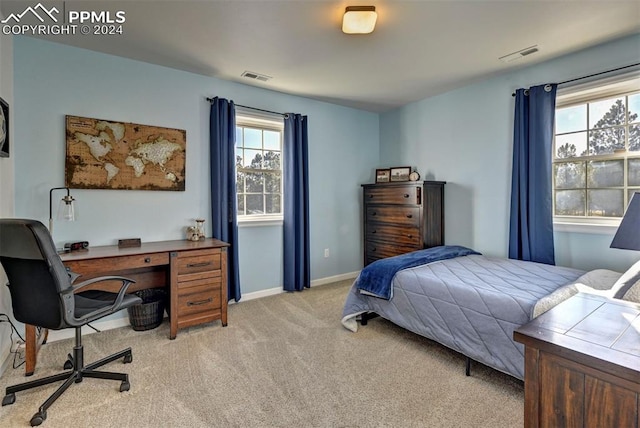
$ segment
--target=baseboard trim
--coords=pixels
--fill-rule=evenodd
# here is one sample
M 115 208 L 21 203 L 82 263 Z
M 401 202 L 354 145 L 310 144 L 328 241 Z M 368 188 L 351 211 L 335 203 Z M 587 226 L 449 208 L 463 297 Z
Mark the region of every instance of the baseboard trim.
M 128 326 L 130 326 L 128 315 L 123 317 L 109 320 L 99 321 L 91 323 L 97 330 L 103 331 Z M 56 341 L 75 337 L 75 329 L 69 328 L 71 329 L 55 330 L 49 330 L 47 342 L 54 342 Z M 84 336 L 95 333 L 97 332 L 90 327 L 84 326 L 82 328 L 82 335 Z
M 311 287 L 315 286 L 327 284 L 341 281 L 345 280 L 354 279 L 359 275 L 360 271 L 353 272 L 332 276 L 319 279 L 311 281 Z
M 353 279 L 357 277 L 360 271 L 355 271 L 357 272 L 352 272 L 319 279 L 311 281 L 311 287 L 313 287 L 328 284 L 345 280 Z M 247 301 L 255 299 L 260 298 L 276 295 L 285 292 L 281 286 L 272 288 L 244 294 L 242 296 L 241 302 Z M 233 301 L 228 304 L 235 304 Z
M 276 287 L 268 289 L 247 293 L 243 293 L 240 302 L 243 302 L 260 298 L 267 297 L 279 294 L 285 292 L 281 287 Z M 229 304 L 236 304 L 236 301 L 230 301 Z
M 6 370 L 13 366 L 14 356 L 14 354 L 10 352 L 11 350 L 12 344 L 10 340 L 9 340 L 8 344 L 2 347 L 5 349 L 0 349 L 0 355 L 7 355 L 7 356 L 4 361 L 0 367 L 0 376 L 6 372 Z
M 130 325 L 128 316 L 123 317 L 91 323 L 95 328 L 102 331 L 128 326 Z M 313 287 L 356 278 L 360 271 L 357 271 L 323 278 L 312 280 L 310 285 Z M 241 302 L 247 301 L 279 294 L 284 292 L 281 286 L 244 294 L 242 296 Z M 74 329 L 66 329 L 62 330 L 49 330 L 48 342 L 52 342 L 75 337 L 75 333 Z M 82 331 L 83 335 L 95 333 L 95 330 L 85 326 Z M 232 300 L 229 304 L 236 304 Z

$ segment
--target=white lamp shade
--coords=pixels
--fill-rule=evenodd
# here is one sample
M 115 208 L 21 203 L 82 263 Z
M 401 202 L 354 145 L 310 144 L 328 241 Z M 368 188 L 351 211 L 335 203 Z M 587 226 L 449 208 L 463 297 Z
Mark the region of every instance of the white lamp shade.
M 377 19 L 377 14 L 374 6 L 351 6 L 346 8 L 346 10 L 343 19 L 342 31 L 347 34 L 369 34 L 374 30 Z

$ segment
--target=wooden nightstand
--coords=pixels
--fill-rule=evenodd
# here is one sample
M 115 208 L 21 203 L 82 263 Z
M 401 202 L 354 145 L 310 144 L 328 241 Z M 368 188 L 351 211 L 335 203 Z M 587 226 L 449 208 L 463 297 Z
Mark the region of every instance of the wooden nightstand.
M 514 331 L 514 340 L 525 345 L 525 427 L 640 427 L 640 305 L 624 301 L 580 293 Z

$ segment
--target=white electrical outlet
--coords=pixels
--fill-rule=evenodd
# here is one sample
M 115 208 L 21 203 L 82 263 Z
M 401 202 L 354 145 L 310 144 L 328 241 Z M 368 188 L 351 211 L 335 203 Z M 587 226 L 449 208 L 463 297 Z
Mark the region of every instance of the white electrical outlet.
M 330 252 L 329 248 L 325 248 L 327 249 L 324 249 L 324 258 L 329 258 L 330 254 Z

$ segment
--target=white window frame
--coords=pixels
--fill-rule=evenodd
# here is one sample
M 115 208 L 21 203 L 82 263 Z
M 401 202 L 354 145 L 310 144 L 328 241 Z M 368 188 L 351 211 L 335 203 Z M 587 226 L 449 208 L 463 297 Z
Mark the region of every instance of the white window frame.
M 284 121 L 282 115 L 273 114 L 250 109 L 245 109 L 240 107 L 236 107 L 236 126 L 246 126 L 258 128 L 266 130 L 276 131 L 280 133 L 281 173 L 280 187 L 281 203 L 281 211 L 284 206 L 283 179 L 282 166 L 283 161 L 282 152 L 283 154 Z M 283 212 L 278 214 L 237 215 L 238 227 L 250 227 L 275 226 L 283 224 Z
M 614 97 L 640 91 L 640 69 L 603 79 L 599 79 L 565 88 L 558 89 L 556 100 L 556 109 L 563 108 Z M 603 217 L 559 216 L 554 215 L 553 219 L 555 232 L 570 232 L 596 234 L 614 234 L 622 218 Z M 627 159 L 626 153 L 622 155 L 610 154 L 610 159 Z M 553 182 L 553 193 L 552 198 L 553 210 L 555 214 L 555 182 Z M 552 167 L 552 181 L 554 172 Z

